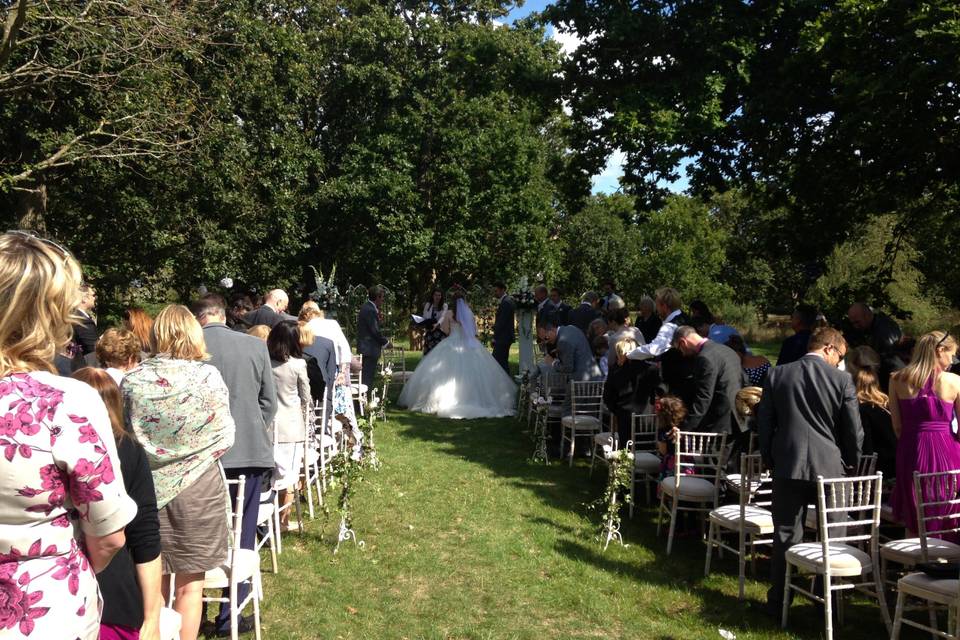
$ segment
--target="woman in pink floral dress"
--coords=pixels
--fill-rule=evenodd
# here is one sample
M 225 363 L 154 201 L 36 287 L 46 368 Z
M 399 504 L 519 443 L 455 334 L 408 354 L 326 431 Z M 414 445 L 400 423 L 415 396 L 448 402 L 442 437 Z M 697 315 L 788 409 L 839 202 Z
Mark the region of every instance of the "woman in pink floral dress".
M 73 257 L 60 246 L 18 231 L 0 235 L 0 635 L 4 638 L 71 639 L 97 639 L 99 630 L 99 599 L 95 572 L 102 570 L 124 543 L 123 527 L 136 515 L 136 505 L 124 491 L 108 414 L 97 392 L 81 382 L 53 375 L 53 356 L 64 349 L 72 335 L 71 315 L 79 299 L 80 269 Z

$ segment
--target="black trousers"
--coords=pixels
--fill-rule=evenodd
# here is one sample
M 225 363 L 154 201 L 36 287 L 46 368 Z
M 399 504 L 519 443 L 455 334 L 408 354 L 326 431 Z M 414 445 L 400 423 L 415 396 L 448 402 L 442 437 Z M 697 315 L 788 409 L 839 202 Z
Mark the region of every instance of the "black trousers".
M 225 474 L 228 479 L 233 480 L 238 479 L 240 475 L 246 476 L 244 488 L 244 499 L 243 514 L 240 545 L 244 549 L 254 549 L 256 541 L 257 517 L 260 505 L 260 496 L 264 480 L 272 469 L 255 467 L 245 467 L 243 468 L 231 468 L 225 469 Z M 229 605 L 222 602 L 215 622 L 217 630 L 229 629 Z M 241 582 L 238 586 L 238 597 L 241 602 L 247 596 L 252 585 Z M 235 505 L 237 489 L 236 485 L 228 485 L 231 503 Z M 223 589 L 223 597 L 229 597 L 229 589 Z
M 493 348 L 493 357 L 509 375 L 509 352 L 512 343 L 506 342 L 495 342 Z
M 782 608 L 785 588 L 786 552 L 792 545 L 802 543 L 807 506 L 817 504 L 817 483 L 812 481 L 774 478 L 772 484 L 772 515 L 774 530 L 771 563 L 771 586 L 767 594 L 767 606 L 769 610 L 779 616 Z M 846 514 L 840 512 L 829 514 L 831 522 L 841 521 Z M 830 528 L 831 536 L 845 536 L 844 528 Z M 822 579 L 818 579 L 814 591 L 819 593 L 822 589 Z
M 368 387 L 368 393 L 372 391 L 376 374 L 379 366 L 380 352 L 375 355 L 363 354 L 363 362 L 361 376 L 361 383 Z

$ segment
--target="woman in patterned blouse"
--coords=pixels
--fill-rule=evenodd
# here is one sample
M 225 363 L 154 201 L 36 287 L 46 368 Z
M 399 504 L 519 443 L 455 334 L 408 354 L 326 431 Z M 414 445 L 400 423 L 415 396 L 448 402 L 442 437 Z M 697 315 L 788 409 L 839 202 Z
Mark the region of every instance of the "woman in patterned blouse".
M 207 356 L 201 327 L 189 310 L 181 305 L 169 305 L 156 316 L 151 335 L 151 344 L 154 355 L 124 377 L 122 386 L 127 422 L 131 432 L 145 450 L 153 475 L 159 512 L 164 582 L 175 572 L 175 610 L 182 615 L 181 640 L 196 639 L 200 623 L 202 587 L 205 572 L 221 565 L 227 558 L 226 491 L 216 461 L 233 445 L 235 425 L 229 410 L 229 394 L 217 368 L 202 362 Z
M 72 315 L 80 299 L 80 267 L 66 249 L 25 232 L 8 232 L 0 237 L 0 407 L 0 567 L 0 638 L 78 638 L 96 640 L 99 633 L 99 597 L 95 573 L 104 569 L 125 541 L 123 529 L 136 513 L 138 508 L 125 492 L 107 410 L 96 391 L 80 381 L 55 376 L 54 356 L 64 350 L 72 337 Z

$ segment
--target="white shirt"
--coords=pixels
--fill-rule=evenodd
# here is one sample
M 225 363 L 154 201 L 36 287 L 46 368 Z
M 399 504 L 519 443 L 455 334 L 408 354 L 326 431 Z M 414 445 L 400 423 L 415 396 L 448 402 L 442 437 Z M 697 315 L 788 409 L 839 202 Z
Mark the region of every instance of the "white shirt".
M 677 328 L 677 324 L 673 322 L 681 313 L 681 310 L 675 310 L 665 318 L 657 334 L 651 342 L 640 346 L 626 356 L 630 359 L 641 360 L 658 357 L 667 351 L 672 347 L 673 334 Z

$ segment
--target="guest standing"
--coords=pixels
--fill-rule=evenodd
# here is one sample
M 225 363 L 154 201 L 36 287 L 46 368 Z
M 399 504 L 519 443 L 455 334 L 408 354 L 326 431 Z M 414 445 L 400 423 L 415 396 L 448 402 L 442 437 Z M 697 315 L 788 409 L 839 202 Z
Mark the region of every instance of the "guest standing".
M 202 588 L 205 572 L 221 566 L 227 557 L 227 528 L 225 512 L 228 496 L 216 461 L 234 444 L 235 424 L 229 410 L 229 392 L 218 369 L 202 361 L 208 359 L 202 328 L 188 309 L 180 305 L 168 305 L 155 318 L 151 339 L 153 356 L 125 376 L 122 385 L 127 423 L 135 439 L 143 446 L 152 470 L 159 512 L 164 583 L 174 574 L 175 609 L 181 616 L 181 640 L 195 640 L 200 625 Z
M 97 298 L 95 288 L 84 282 L 80 287 L 81 296 L 80 301 L 76 309 L 76 323 L 74 327 L 74 341 L 80 348 L 84 356 L 94 352 L 98 334 L 98 330 L 95 318 L 93 316 Z
M 426 355 L 447 336 L 440 328 L 440 322 L 448 307 L 444 300 L 444 294 L 441 289 L 435 288 L 431 294 L 431 299 L 424 305 L 423 312 L 423 319 L 430 321 L 426 325 L 424 333 L 423 346 L 423 355 Z
M 385 299 L 385 289 L 380 285 L 370 288 L 368 299 L 361 307 L 358 314 L 357 341 L 358 352 L 363 356 L 363 367 L 361 377 L 361 381 L 368 389 L 372 389 L 382 349 L 391 347 L 390 342 L 382 333 L 380 326 L 380 315 Z
M 125 543 L 123 528 L 136 515 L 136 504 L 127 496 L 117 472 L 118 458 L 107 411 L 98 394 L 84 383 L 54 375 L 53 359 L 72 339 L 81 274 L 79 265 L 65 248 L 21 231 L 0 235 L 0 404 L 9 412 L 0 431 L 7 442 L 5 455 L 0 457 L 0 634 L 5 638 L 74 638 L 97 640 L 99 632 L 98 590 L 95 574 L 103 570 Z
M 882 390 L 887 391 L 890 375 L 894 372 L 904 367 L 904 362 L 900 357 L 898 351 L 899 344 L 902 338 L 902 333 L 898 324 L 888 316 L 880 312 L 876 312 L 864 302 L 856 302 L 848 309 L 848 319 L 853 328 L 850 334 L 850 343 L 857 346 L 864 344 L 873 348 L 881 356 L 880 386 Z
M 716 343 L 699 335 L 693 327 L 684 326 L 677 329 L 673 337 L 674 345 L 684 357 L 695 360 L 694 387 L 694 398 L 683 426 L 683 430 L 728 434 L 728 441 L 732 445 L 734 440 L 742 432 L 735 410 L 735 399 L 740 390 L 748 385 L 738 357 L 730 348 Z
M 602 317 L 602 315 L 598 308 L 599 304 L 599 297 L 594 291 L 589 291 L 583 295 L 579 306 L 569 311 L 567 315 L 569 325 L 575 326 L 585 334 L 591 322 Z
M 325 337 L 334 343 L 337 366 L 337 370 L 332 398 L 332 407 L 333 415 L 342 423 L 350 427 L 356 435 L 360 433 L 356 419 L 354 405 L 350 387 L 350 374 L 352 363 L 352 353 L 350 345 L 339 324 L 335 319 L 325 317 L 325 311 L 319 308 L 316 302 L 308 301 L 301 308 L 299 319 L 307 322 L 307 326 L 317 337 Z
M 592 381 L 600 379 L 601 373 L 594 357 L 592 348 L 584 334 L 577 328 L 569 325 L 560 327 L 553 325 L 550 321 L 546 321 L 538 329 L 538 337 L 551 348 L 555 348 L 557 354 L 556 358 L 549 355 L 545 356 L 544 362 L 558 372 L 568 374 L 571 381 Z
M 305 453 L 304 444 L 308 436 L 312 434 L 313 415 L 307 366 L 303 358 L 296 324 L 291 322 L 280 322 L 271 330 L 267 343 L 277 395 L 278 408 L 274 418 L 276 475 L 274 481 L 274 489 L 278 491 L 281 509 L 281 528 L 285 530 L 289 528 L 290 505 L 293 500 L 293 488 L 298 483 Z
M 95 354 L 99 363 L 113 379 L 119 386 L 125 374 L 139 365 L 142 354 L 140 341 L 134 333 L 126 329 L 119 329 L 111 328 L 106 330 L 97 342 Z
M 130 307 L 124 311 L 123 318 L 123 327 L 133 333 L 137 338 L 140 344 L 140 351 L 145 356 L 150 350 L 150 332 L 152 328 L 153 320 L 141 307 Z
M 644 296 L 639 303 L 639 310 L 635 325 L 642 333 L 644 337 L 644 343 L 650 342 L 657 336 L 662 322 L 658 314 L 654 300 L 648 296 Z
M 837 368 L 846 354 L 847 344 L 838 330 L 828 327 L 816 330 L 810 337 L 808 354 L 796 362 L 774 368 L 769 372 L 757 410 L 757 420 L 760 450 L 765 465 L 772 470 L 772 510 L 774 537 L 771 558 L 771 587 L 767 594 L 767 612 L 779 618 L 783 605 L 786 564 L 785 553 L 789 547 L 802 541 L 804 516 L 807 505 L 816 502 L 816 478 L 841 478 L 845 467 L 855 466 L 859 457 L 863 438 L 855 390 L 851 377 Z
M 896 459 L 897 437 L 893 429 L 888 396 L 880 390 L 879 379 L 881 362 L 878 354 L 869 346 L 860 346 L 849 351 L 846 360 L 846 370 L 852 375 L 856 389 L 864 435 L 862 451 L 863 455 L 877 454 L 877 469 L 883 473 L 885 480 L 893 480 L 896 476 Z
M 629 326 L 628 312 L 625 307 L 612 309 L 607 312 L 607 337 L 609 346 L 608 353 L 608 367 L 611 372 L 619 364 L 620 360 L 616 344 L 625 339 L 630 339 L 634 343 L 634 348 L 646 342 L 642 332 L 635 327 Z
M 220 459 L 226 478 L 236 481 L 241 475 L 245 476 L 241 545 L 245 549 L 254 549 L 256 542 L 256 526 L 263 486 L 268 483 L 274 466 L 272 421 L 277 407 L 276 393 L 269 354 L 263 341 L 230 329 L 226 324 L 226 302 L 220 294 L 207 294 L 192 304 L 192 311 L 202 327 L 204 342 L 210 355 L 209 364 L 218 370 L 228 390 L 230 411 L 235 423 L 235 433 L 233 445 Z M 229 605 L 222 603 L 214 625 L 219 633 L 229 632 Z M 241 602 L 246 596 L 250 587 L 247 583 L 240 583 L 237 597 Z M 241 617 L 238 624 L 238 631 L 253 627 L 249 617 Z M 237 490 L 235 485 L 229 485 L 230 500 L 235 503 Z
M 737 354 L 740 359 L 743 370 L 748 379 L 750 385 L 760 387 L 762 386 L 768 372 L 772 366 L 770 362 L 766 357 L 749 353 L 741 336 L 737 335 L 732 335 L 726 340 L 725 344 Z
M 268 292 L 265 297 L 262 305 L 245 315 L 243 319 L 248 325 L 253 326 L 261 324 L 266 325 L 272 328 L 281 321 L 287 321 L 296 320 L 296 318 L 286 313 L 289 302 L 286 292 L 281 289 L 275 289 Z
M 947 372 L 957 351 L 957 341 L 946 332 L 934 331 L 921 337 L 917 343 L 910 363 L 890 378 L 890 405 L 893 429 L 899 438 L 896 455 L 897 480 L 892 498 L 893 514 L 913 535 L 917 535 L 917 518 L 913 479 L 914 471 L 926 473 L 960 469 L 960 445 L 951 432 L 951 420 L 960 409 L 960 376 Z M 956 495 L 943 493 L 947 487 L 934 488 L 926 499 L 944 501 L 954 499 Z M 933 509 L 928 513 L 957 514 L 960 519 L 960 505 L 943 505 Z M 957 526 L 957 520 L 929 522 L 928 532 Z
M 515 304 L 512 298 L 507 295 L 506 286 L 503 282 L 494 284 L 494 295 L 498 300 L 493 330 L 493 356 L 503 369 L 509 374 L 509 357 L 510 349 L 515 340 Z
M 791 324 L 794 334 L 783 341 L 777 360 L 777 367 L 797 361 L 805 355 L 811 334 L 817 322 L 818 312 L 816 308 L 807 304 L 801 304 L 796 307 L 791 316 Z
M 85 383 L 98 392 L 106 406 L 117 448 L 125 490 L 137 504 L 137 514 L 125 529 L 126 545 L 97 577 L 103 599 L 100 640 L 159 639 L 160 614 L 163 602 L 161 587 L 162 577 L 160 532 L 153 478 L 145 453 L 124 428 L 122 398 L 116 382 L 104 371 L 88 367 L 76 371 L 72 377 Z

